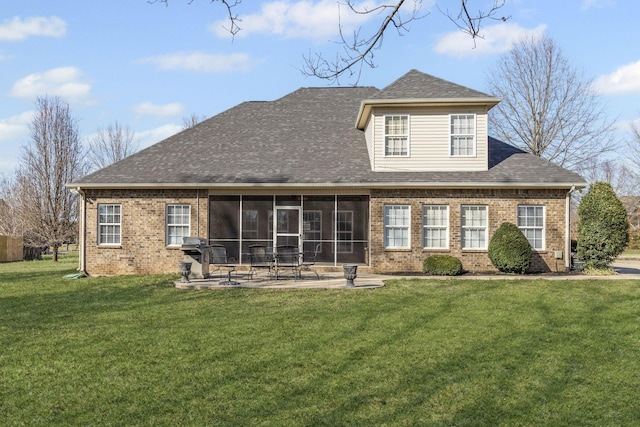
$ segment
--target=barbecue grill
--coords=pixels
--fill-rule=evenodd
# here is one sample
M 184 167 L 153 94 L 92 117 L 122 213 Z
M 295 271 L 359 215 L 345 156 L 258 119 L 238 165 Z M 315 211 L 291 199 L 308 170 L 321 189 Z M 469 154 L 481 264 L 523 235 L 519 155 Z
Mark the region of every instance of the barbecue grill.
M 198 237 L 183 237 L 183 243 L 180 247 L 184 254 L 184 261 L 192 263 L 190 278 L 209 278 L 209 271 L 211 249 L 206 239 Z

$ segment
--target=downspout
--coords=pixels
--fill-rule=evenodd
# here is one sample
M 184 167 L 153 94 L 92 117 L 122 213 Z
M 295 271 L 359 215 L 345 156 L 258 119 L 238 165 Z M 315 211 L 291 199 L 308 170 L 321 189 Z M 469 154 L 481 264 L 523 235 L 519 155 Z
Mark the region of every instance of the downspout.
M 86 275 L 86 253 L 85 249 L 86 245 L 85 239 L 86 239 L 85 233 L 86 223 L 85 215 L 86 209 L 86 195 L 84 191 L 79 187 L 77 187 L 76 191 L 80 196 L 80 216 L 78 249 L 79 253 L 79 262 L 78 271 Z
M 571 196 L 575 189 L 573 185 L 566 195 L 565 221 L 566 228 L 565 233 L 565 271 L 570 271 L 571 265 L 571 233 L 570 224 L 571 202 Z

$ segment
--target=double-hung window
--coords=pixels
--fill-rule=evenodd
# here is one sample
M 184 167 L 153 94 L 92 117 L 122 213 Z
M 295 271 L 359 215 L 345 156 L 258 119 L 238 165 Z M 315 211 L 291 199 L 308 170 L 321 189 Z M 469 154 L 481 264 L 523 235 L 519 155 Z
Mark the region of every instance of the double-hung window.
M 463 205 L 461 213 L 461 239 L 462 249 L 473 249 L 480 250 L 487 249 L 488 236 L 488 208 L 484 205 Z
M 385 118 L 384 134 L 385 140 L 385 156 L 409 156 L 409 115 L 387 115 Z
M 423 247 L 427 249 L 448 249 L 449 221 L 449 210 L 448 205 L 423 205 Z
M 452 114 L 450 117 L 450 156 L 475 156 L 475 148 L 476 118 L 475 114 Z
M 170 204 L 166 208 L 166 235 L 167 245 L 171 246 L 180 245 L 183 243 L 183 237 L 187 237 L 190 236 L 190 205 Z
M 98 244 L 103 245 L 119 245 L 121 242 L 121 204 L 98 204 Z
M 518 215 L 517 222 L 519 228 L 527 238 L 531 246 L 535 250 L 544 250 L 545 246 L 544 229 L 544 207 L 537 205 L 522 205 L 518 207 Z
M 384 242 L 385 248 L 410 248 L 410 205 L 386 205 L 384 208 Z

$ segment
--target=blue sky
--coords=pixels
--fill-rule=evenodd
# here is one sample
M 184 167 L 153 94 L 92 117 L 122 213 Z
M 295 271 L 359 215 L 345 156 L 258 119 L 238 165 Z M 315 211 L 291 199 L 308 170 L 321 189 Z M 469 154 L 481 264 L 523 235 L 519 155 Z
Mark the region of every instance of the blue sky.
M 242 20 L 240 33 L 232 40 L 220 26 L 226 24 L 224 7 L 206 0 L 170 0 L 168 7 L 143 0 L 33 0 L 3 2 L 0 12 L 0 174 L 9 174 L 18 164 L 21 147 L 29 142 L 28 126 L 37 96 L 58 95 L 70 103 L 73 115 L 78 118 L 81 136 L 88 141 L 96 131 L 116 121 L 131 128 L 144 148 L 179 131 L 186 116 L 213 116 L 243 101 L 276 99 L 300 87 L 327 86 L 328 82 L 301 75 L 302 56 L 318 51 L 330 56 L 335 52 L 338 21 L 337 0 L 245 0 L 235 9 Z M 565 55 L 595 83 L 612 118 L 619 120 L 620 136 L 624 137 L 626 122 L 640 119 L 640 26 L 636 23 L 640 12 L 640 2 L 633 0 L 508 0 L 501 12 L 512 17 L 508 22 L 486 22 L 478 45 L 462 33 L 427 0 L 423 0 L 423 11 L 431 13 L 410 25 L 410 32 L 400 36 L 390 31 L 385 37 L 382 50 L 376 52 L 376 69 L 365 69 L 358 84 L 383 88 L 412 68 L 485 92 L 487 73 L 494 69 L 498 58 L 520 37 L 545 32 L 559 44 Z M 350 14 L 342 7 L 340 17 L 346 29 L 371 23 Z M 473 8 L 485 7 L 491 0 L 471 0 Z

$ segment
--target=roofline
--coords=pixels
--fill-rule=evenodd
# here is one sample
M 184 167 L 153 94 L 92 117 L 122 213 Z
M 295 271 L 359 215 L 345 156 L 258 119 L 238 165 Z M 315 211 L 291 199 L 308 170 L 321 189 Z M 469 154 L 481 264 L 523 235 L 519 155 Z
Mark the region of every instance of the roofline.
M 512 183 L 489 182 L 484 183 L 472 182 L 396 182 L 374 183 L 337 183 L 328 182 L 324 183 L 293 183 L 289 184 L 277 183 L 158 183 L 98 183 L 92 184 L 74 183 L 65 185 L 71 190 L 104 189 L 217 189 L 243 189 L 270 188 L 276 189 L 325 188 L 333 188 L 386 189 L 390 188 L 401 189 L 431 188 L 436 189 L 473 189 L 477 188 L 486 189 L 497 189 L 501 188 L 518 189 L 534 188 L 539 189 L 555 189 L 586 188 L 588 184 L 584 182 L 529 183 Z
M 387 99 L 369 99 L 361 101 L 355 127 L 363 131 L 369 118 L 372 107 L 396 107 L 400 105 L 407 107 L 422 107 L 427 106 L 431 107 L 438 106 L 451 106 L 460 105 L 487 106 L 489 110 L 499 103 L 503 99 L 489 96 L 484 97 L 445 98 L 409 98 Z

